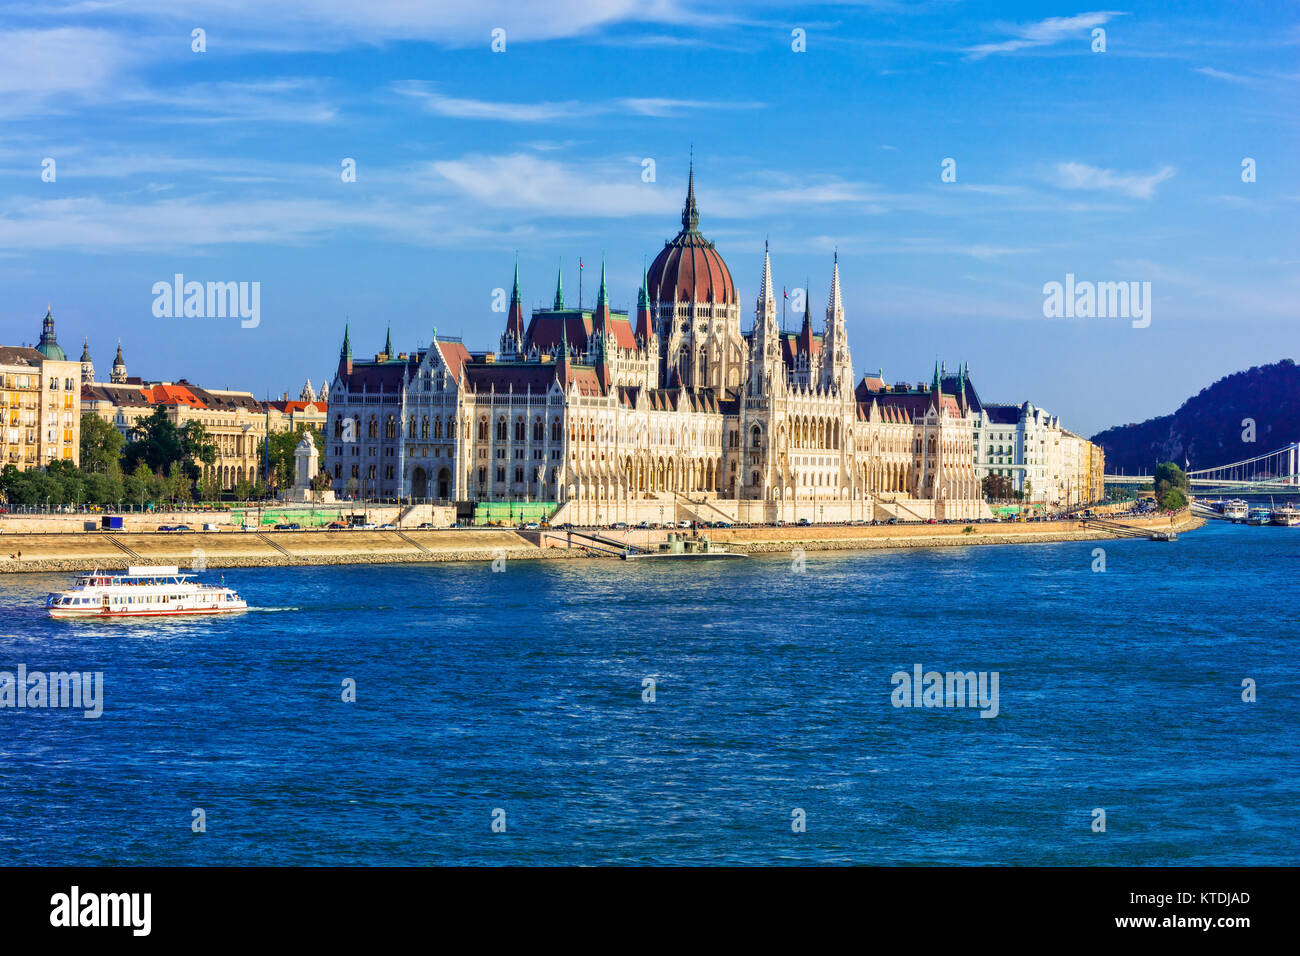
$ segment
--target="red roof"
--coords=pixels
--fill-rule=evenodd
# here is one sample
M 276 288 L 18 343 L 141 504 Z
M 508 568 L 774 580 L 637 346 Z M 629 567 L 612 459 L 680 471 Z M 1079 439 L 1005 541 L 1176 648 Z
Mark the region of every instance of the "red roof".
M 300 400 L 275 400 L 268 403 L 273 407 L 283 412 L 289 413 L 305 411 L 308 406 L 313 406 L 319 411 L 323 413 L 327 411 L 327 403 L 319 400 L 313 402 L 309 402 Z
M 443 362 L 448 368 L 452 378 L 458 381 L 460 377 L 461 369 L 470 359 L 470 354 L 462 342 L 437 341 L 436 344 Z
M 163 405 L 181 405 L 201 409 L 206 409 L 207 405 L 197 397 L 185 386 L 161 384 L 141 390 L 146 399 L 152 404 Z

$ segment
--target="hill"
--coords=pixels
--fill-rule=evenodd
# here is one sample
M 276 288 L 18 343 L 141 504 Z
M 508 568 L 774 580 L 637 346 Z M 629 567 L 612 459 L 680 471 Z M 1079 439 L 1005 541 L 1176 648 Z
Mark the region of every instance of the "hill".
M 1228 375 L 1184 402 L 1174 413 L 1135 423 L 1112 427 L 1093 435 L 1091 440 L 1105 449 L 1107 473 L 1149 473 L 1155 461 L 1173 461 L 1181 465 L 1189 458 L 1193 468 L 1213 467 L 1268 453 L 1300 439 L 1300 370 L 1290 358 L 1279 362 Z M 1255 422 L 1255 440 L 1253 444 L 1243 439 L 1246 418 Z

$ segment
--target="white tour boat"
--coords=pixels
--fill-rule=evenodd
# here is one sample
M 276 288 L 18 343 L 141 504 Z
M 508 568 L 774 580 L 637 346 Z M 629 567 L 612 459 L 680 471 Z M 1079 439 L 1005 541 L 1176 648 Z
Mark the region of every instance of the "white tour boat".
M 1247 519 L 1249 515 L 1249 506 L 1246 501 L 1239 499 L 1234 499 L 1226 502 L 1223 507 L 1223 514 L 1224 518 L 1235 523 L 1244 523 Z
M 74 618 L 220 614 L 247 610 L 247 603 L 228 587 L 199 584 L 194 575 L 182 572 L 175 566 L 131 566 L 124 572 L 94 572 L 78 575 L 71 590 L 50 593 L 46 606 L 52 618 Z

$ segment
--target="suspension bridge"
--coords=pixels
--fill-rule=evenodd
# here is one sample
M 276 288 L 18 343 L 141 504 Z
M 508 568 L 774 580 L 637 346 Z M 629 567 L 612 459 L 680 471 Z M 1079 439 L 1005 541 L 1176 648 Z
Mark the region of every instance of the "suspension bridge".
M 1300 493 L 1300 443 L 1294 443 L 1280 449 L 1230 464 L 1201 469 L 1187 469 L 1187 474 L 1191 490 L 1201 496 L 1233 494 L 1278 493 Z M 1104 475 L 1105 484 L 1151 486 L 1154 476 L 1149 475 Z

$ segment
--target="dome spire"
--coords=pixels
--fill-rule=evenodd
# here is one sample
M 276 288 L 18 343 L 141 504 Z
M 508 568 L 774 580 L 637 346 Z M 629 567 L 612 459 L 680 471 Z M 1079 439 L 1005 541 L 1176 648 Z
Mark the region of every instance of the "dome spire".
M 688 190 L 681 221 L 684 229 L 689 232 L 694 232 L 698 230 L 699 216 L 694 192 L 693 179 L 693 148 L 688 177 Z

